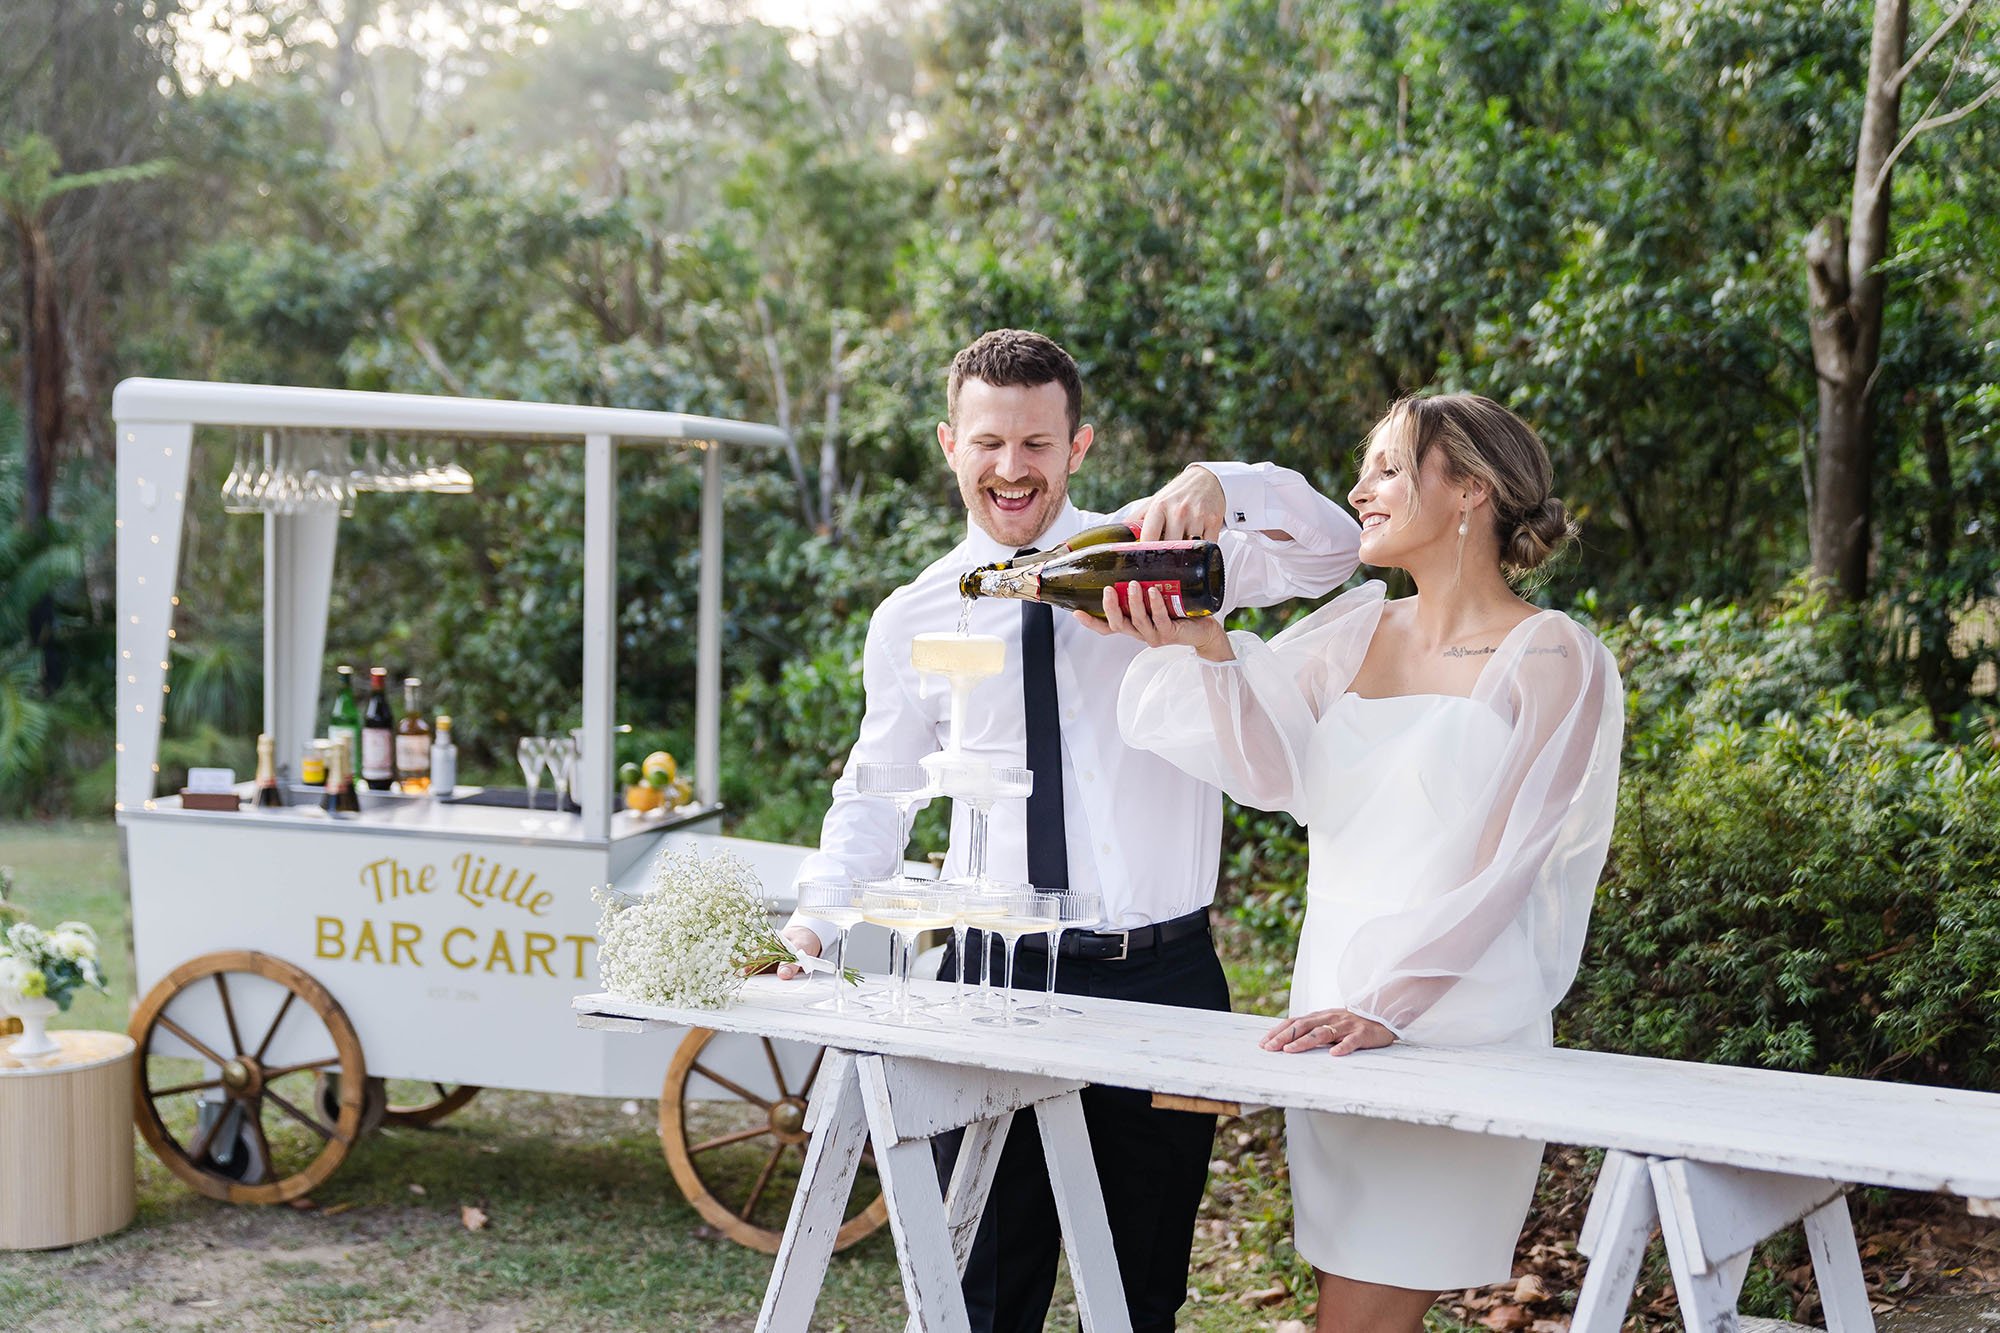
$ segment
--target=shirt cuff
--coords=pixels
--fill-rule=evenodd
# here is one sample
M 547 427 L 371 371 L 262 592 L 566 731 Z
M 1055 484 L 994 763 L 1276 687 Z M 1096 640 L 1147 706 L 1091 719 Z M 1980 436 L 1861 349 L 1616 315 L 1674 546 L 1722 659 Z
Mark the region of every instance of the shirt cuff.
M 1230 460 L 1200 461 L 1196 465 L 1211 473 L 1222 486 L 1225 498 L 1225 523 L 1227 527 L 1262 531 L 1273 526 L 1268 517 L 1268 487 L 1257 465 Z
M 820 941 L 820 957 L 825 958 L 830 957 L 839 935 L 838 927 L 832 923 L 795 912 L 786 923 L 785 930 L 794 927 L 803 927 L 811 931 Z

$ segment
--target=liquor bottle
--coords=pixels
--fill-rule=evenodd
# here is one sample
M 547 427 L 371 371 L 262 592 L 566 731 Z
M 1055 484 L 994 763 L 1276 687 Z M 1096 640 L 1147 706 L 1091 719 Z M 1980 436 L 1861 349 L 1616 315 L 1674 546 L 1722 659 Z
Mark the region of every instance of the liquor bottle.
M 959 580 L 963 597 L 998 597 L 1041 601 L 1102 617 L 1102 594 L 1105 587 L 1116 585 L 1120 604 L 1129 610 L 1126 585 L 1136 582 L 1147 595 L 1156 590 L 1164 593 L 1168 613 L 1179 618 L 1212 615 L 1222 608 L 1225 583 L 1223 561 L 1216 543 L 1204 541 L 1112 542 L 1054 556 L 1040 563 L 1018 567 L 988 566 L 970 571 Z
M 1139 530 L 1128 523 L 1112 522 L 1083 530 L 1063 542 L 997 563 L 989 568 L 1018 568 L 1042 563 L 1053 557 L 1089 547 L 1113 543 L 1131 543 L 1140 540 Z
M 437 796 L 449 799 L 453 794 L 456 783 L 457 749 L 453 740 L 451 716 L 439 714 L 436 719 L 434 736 L 430 751 L 431 777 L 431 789 Z
M 274 755 L 274 740 L 267 734 L 259 734 L 256 745 L 258 767 L 257 772 L 255 806 L 260 809 L 278 809 L 285 807 L 285 799 L 276 777 Z
M 370 691 L 362 716 L 361 739 L 361 778 L 372 790 L 388 790 L 395 781 L 394 731 L 395 723 L 386 692 L 387 670 L 381 666 L 370 669 Z
M 337 667 L 338 687 L 332 705 L 327 734 L 329 740 L 337 742 L 343 735 L 347 738 L 351 754 L 359 754 L 361 750 L 360 724 L 361 719 L 353 688 L 353 666 L 343 664 Z
M 395 750 L 395 766 L 401 791 L 420 795 L 431 788 L 433 760 L 433 739 L 430 725 L 420 710 L 419 695 L 420 679 L 411 677 L 404 679 L 404 714 L 396 723 Z
M 337 818 L 351 818 L 359 815 L 361 807 L 354 786 L 351 752 L 344 737 L 331 742 L 328 778 L 322 804 L 328 815 Z

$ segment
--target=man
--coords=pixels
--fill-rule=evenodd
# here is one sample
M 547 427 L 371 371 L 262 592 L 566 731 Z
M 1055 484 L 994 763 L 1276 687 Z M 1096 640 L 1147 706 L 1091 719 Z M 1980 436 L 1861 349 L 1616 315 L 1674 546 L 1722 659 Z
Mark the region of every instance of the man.
M 1035 769 L 1035 795 L 992 807 L 987 871 L 994 878 L 1101 892 L 1108 927 L 1064 936 L 1057 982 L 1067 992 L 1222 1010 L 1230 1000 L 1206 921 L 1219 867 L 1221 795 L 1154 755 L 1124 745 L 1115 718 L 1119 683 L 1139 644 L 1124 636 L 1103 637 L 1040 604 L 981 599 L 971 603 L 971 629 L 1006 642 L 1007 670 L 975 687 L 959 746 L 976 758 Z M 1031 331 L 992 330 L 954 357 L 938 440 L 969 514 L 966 539 L 877 608 L 864 647 L 865 716 L 848 762 L 918 762 L 948 741 L 949 691 L 910 666 L 911 638 L 958 624 L 960 574 L 1109 521 L 1070 504 L 1066 487 L 1092 447 L 1076 364 L 1055 342 Z M 1223 547 L 1228 609 L 1326 593 L 1356 568 L 1357 524 L 1294 472 L 1267 464 L 1196 464 L 1155 495 L 1119 511 L 1147 540 L 1214 539 Z M 1083 1096 L 1086 1116 L 1134 1330 L 1170 1330 L 1185 1296 L 1188 1261 L 1213 1138 L 1214 1117 L 1154 1110 L 1145 1092 L 1092 1086 Z M 1060 1234 L 1032 1112 L 1016 1115 L 962 1284 L 973 1328 L 980 1333 L 1041 1330 L 1053 1292 Z M 860 796 L 842 775 L 816 852 L 799 876 L 879 877 L 901 866 L 900 821 L 888 802 Z M 1028 937 L 1017 964 L 1016 986 L 1037 989 L 1046 981 L 1046 937 Z M 796 917 L 783 933 L 802 953 L 819 954 L 833 928 Z M 945 876 L 965 873 L 966 811 L 955 808 Z M 958 958 L 948 950 L 943 975 L 957 976 Z M 955 1144 L 939 1143 L 946 1172 Z

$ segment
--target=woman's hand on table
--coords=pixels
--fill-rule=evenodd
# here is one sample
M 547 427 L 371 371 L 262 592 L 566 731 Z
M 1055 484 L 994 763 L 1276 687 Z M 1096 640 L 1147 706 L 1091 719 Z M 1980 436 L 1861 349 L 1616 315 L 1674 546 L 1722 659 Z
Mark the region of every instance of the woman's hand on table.
M 1220 663 L 1235 659 L 1226 633 L 1217 616 L 1175 617 L 1168 611 L 1164 594 L 1157 586 L 1141 594 L 1141 583 L 1108 586 L 1103 592 L 1103 620 L 1081 611 L 1071 613 L 1078 621 L 1100 635 L 1125 634 L 1154 647 L 1180 644 L 1194 647 L 1202 658 Z M 1121 585 L 1126 594 L 1122 603 L 1118 592 Z
M 781 931 L 781 938 L 799 954 L 817 957 L 821 955 L 821 943 L 814 931 L 802 926 L 791 926 Z M 805 974 L 806 969 L 793 962 L 780 963 L 775 974 L 782 980 L 790 980 Z
M 1382 1023 L 1334 1007 L 1291 1018 L 1271 1029 L 1259 1043 L 1263 1050 L 1296 1053 L 1327 1047 L 1332 1055 L 1340 1056 L 1367 1049 L 1386 1047 L 1396 1040 L 1394 1033 Z

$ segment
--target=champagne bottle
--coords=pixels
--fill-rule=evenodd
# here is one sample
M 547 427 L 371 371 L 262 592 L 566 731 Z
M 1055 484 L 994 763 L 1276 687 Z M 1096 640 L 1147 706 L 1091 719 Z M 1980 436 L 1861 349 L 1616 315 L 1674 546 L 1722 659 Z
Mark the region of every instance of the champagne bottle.
M 256 744 L 257 762 L 256 795 L 255 806 L 260 809 L 276 809 L 285 807 L 285 800 L 276 777 L 274 755 L 274 740 L 267 734 L 259 734 Z
M 352 753 L 343 736 L 331 742 L 329 772 L 322 804 L 327 814 L 335 818 L 348 818 L 358 816 L 361 808 L 354 786 L 352 763 Z
M 401 791 L 419 794 L 428 791 L 431 785 L 433 759 L 433 740 L 430 725 L 421 711 L 418 691 L 421 685 L 419 678 L 411 677 L 403 681 L 405 698 L 404 713 L 396 725 L 395 748 L 395 766 Z
M 362 715 L 361 740 L 361 778 L 371 790 L 388 790 L 395 781 L 394 744 L 394 718 L 386 693 L 387 671 L 382 666 L 370 669 L 370 693 Z
M 354 693 L 353 666 L 343 664 L 336 668 L 339 679 L 337 691 L 333 700 L 327 734 L 329 740 L 337 742 L 343 735 L 347 738 L 351 754 L 361 753 L 360 712 Z
M 452 720 L 449 715 L 440 714 L 436 719 L 434 736 L 431 748 L 431 790 L 439 797 L 449 799 L 453 794 L 456 783 L 457 749 L 453 740 Z
M 1164 594 L 1168 613 L 1179 618 L 1213 615 L 1222 608 L 1225 585 L 1223 563 L 1217 544 L 1205 541 L 1113 542 L 1055 555 L 1038 564 L 1016 567 L 986 566 L 962 575 L 959 588 L 963 597 L 999 597 L 1041 601 L 1102 617 L 1102 590 L 1116 584 L 1120 605 L 1129 610 L 1126 585 L 1137 582 L 1146 595 L 1157 589 Z

